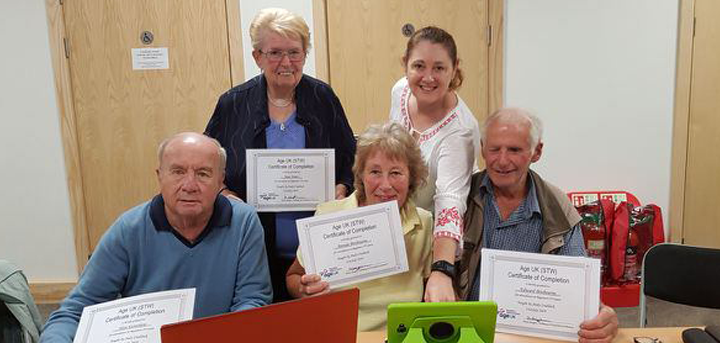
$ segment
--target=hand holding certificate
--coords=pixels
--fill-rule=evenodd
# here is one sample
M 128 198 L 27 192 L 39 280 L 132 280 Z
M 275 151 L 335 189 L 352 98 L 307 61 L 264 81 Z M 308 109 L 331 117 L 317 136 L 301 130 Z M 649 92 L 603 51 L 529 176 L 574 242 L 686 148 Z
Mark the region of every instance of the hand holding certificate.
M 392 201 L 345 211 L 297 220 L 298 234 L 304 267 L 308 274 L 318 274 L 334 288 L 408 271 L 408 263 L 397 201 Z
M 85 307 L 82 314 L 75 338 L 73 343 L 99 342 L 116 343 L 160 343 L 160 329 L 161 325 L 192 319 L 195 296 L 195 288 L 152 293 L 130 297 Z
M 577 333 L 581 322 L 597 315 L 599 307 L 600 267 L 598 259 L 505 251 L 489 249 L 483 249 L 481 265 L 480 300 L 492 300 L 498 304 L 497 331 L 564 340 L 577 341 Z

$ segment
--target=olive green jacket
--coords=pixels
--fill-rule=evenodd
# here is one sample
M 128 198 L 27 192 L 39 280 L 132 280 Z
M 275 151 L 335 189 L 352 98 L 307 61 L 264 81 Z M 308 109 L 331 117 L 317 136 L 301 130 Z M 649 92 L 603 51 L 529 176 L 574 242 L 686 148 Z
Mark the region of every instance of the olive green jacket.
M 470 191 L 467 201 L 467 210 L 464 216 L 463 248 L 461 258 L 459 262 L 455 280 L 455 287 L 460 299 L 466 299 L 477 272 L 481 257 L 483 225 L 483 214 L 485 201 L 483 192 L 480 192 L 480 188 L 487 171 L 473 174 Z M 558 188 L 546 182 L 534 171 L 530 170 L 529 174 L 534 183 L 540 209 L 542 214 L 543 230 L 543 240 L 541 253 L 554 253 L 565 244 L 564 236 L 582 219 L 565 193 Z

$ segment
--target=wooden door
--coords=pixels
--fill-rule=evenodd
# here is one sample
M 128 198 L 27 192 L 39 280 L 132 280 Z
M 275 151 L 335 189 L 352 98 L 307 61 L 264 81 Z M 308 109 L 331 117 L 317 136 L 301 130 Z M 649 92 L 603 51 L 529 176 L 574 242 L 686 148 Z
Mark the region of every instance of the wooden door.
M 388 120 L 390 104 L 390 91 L 395 82 L 404 75 L 404 67 L 401 61 L 408 38 L 401 33 L 404 24 L 411 24 L 416 30 L 431 24 L 440 27 L 452 34 L 458 47 L 458 55 L 465 79 L 459 93 L 480 122 L 486 117 L 488 110 L 488 0 L 366 0 L 362 1 L 326 0 L 328 45 L 329 81 L 341 100 L 354 132 L 359 133 L 370 123 L 380 123 Z
M 93 250 L 102 234 L 121 213 L 159 193 L 154 170 L 157 166 L 156 148 L 161 140 L 178 131 L 203 131 L 219 95 L 231 86 L 226 9 L 225 0 L 193 0 L 189 1 L 147 0 L 102 1 L 94 0 L 65 0 L 63 7 L 69 55 L 69 63 L 79 155 L 89 241 L 89 251 Z M 169 69 L 133 70 L 131 48 L 167 48 Z M 141 37 L 144 31 L 152 33 L 153 41 L 147 45 L 142 42 Z
M 720 153 L 717 149 L 720 145 L 720 71 L 720 64 L 717 59 L 720 54 L 720 23 L 717 19 L 720 15 L 720 3 L 716 0 L 695 0 L 695 15 L 696 19 L 693 49 L 690 106 L 688 129 L 688 144 L 683 229 L 683 239 L 686 244 L 708 246 L 720 248 Z

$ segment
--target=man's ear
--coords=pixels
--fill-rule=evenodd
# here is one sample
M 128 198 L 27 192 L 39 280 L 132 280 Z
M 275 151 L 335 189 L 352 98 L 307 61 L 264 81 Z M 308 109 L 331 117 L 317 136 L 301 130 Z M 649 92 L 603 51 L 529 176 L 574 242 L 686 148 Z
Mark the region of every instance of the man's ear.
M 537 162 L 540 158 L 542 154 L 543 144 L 542 142 L 538 142 L 533 152 L 533 157 L 532 155 L 531 161 L 532 163 Z

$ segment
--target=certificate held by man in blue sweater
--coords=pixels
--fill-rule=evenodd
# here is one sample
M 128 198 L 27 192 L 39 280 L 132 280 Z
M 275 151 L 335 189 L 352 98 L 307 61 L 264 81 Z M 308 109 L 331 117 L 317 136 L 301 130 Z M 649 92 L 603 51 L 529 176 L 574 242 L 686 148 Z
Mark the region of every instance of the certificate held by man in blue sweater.
M 181 133 L 164 140 L 158 148 L 159 167 L 156 171 L 160 190 L 160 194 L 122 214 L 103 236 L 91 256 L 77 284 L 48 320 L 41 336 L 40 342 L 73 342 L 84 307 L 124 298 L 161 291 L 195 288 L 195 299 L 192 318 L 198 318 L 263 306 L 271 302 L 272 294 L 262 227 L 255 211 L 248 205 L 220 194 L 224 184 L 226 153 L 216 140 L 196 133 Z
M 108 342 L 115 343 L 133 342 L 138 343 L 161 343 L 160 326 L 192 319 L 195 294 L 195 288 L 186 289 L 165 291 L 145 294 L 85 307 L 83 310 L 74 343 Z

